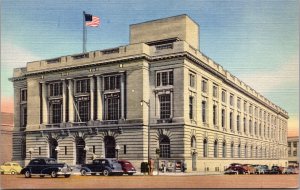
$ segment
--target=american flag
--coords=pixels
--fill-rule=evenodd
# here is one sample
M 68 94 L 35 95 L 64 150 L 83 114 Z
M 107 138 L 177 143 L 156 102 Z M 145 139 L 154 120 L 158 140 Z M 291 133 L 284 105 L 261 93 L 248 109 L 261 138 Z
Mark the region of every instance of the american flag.
M 87 26 L 94 27 L 98 27 L 100 24 L 100 18 L 96 16 L 92 16 L 91 14 L 85 14 L 85 25 Z

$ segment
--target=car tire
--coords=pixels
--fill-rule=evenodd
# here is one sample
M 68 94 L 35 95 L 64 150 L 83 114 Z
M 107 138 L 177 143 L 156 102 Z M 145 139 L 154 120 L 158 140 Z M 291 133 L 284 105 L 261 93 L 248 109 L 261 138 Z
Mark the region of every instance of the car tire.
M 72 175 L 68 174 L 65 174 L 64 177 L 66 178 L 68 178 Z
M 81 170 L 81 174 L 82 176 L 86 176 L 87 173 L 86 170 L 82 169 L 84 170 Z
M 108 169 L 104 169 L 103 172 L 104 177 L 105 176 L 109 176 L 110 174 L 109 170 Z
M 16 171 L 13 170 L 9 173 L 12 175 L 16 175 Z
M 27 170 L 27 172 L 26 170 L 24 174 L 25 178 L 31 178 L 31 174 L 30 171 Z
M 57 176 L 57 172 L 56 171 L 52 171 L 50 175 L 51 175 L 52 178 L 56 178 Z

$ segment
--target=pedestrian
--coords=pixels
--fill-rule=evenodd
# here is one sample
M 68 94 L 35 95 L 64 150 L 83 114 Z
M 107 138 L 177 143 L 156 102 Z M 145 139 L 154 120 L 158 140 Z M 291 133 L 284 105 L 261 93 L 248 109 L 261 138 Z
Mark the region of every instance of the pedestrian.
M 153 176 L 151 175 L 153 175 L 154 165 L 154 161 L 151 157 L 148 163 L 149 165 L 149 175 Z

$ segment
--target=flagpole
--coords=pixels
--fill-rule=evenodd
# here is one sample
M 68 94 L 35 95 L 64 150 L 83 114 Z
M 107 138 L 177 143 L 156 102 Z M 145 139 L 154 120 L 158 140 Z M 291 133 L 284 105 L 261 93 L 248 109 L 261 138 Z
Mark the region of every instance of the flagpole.
M 83 53 L 87 52 L 86 51 L 86 33 L 85 18 L 85 11 L 83 11 Z

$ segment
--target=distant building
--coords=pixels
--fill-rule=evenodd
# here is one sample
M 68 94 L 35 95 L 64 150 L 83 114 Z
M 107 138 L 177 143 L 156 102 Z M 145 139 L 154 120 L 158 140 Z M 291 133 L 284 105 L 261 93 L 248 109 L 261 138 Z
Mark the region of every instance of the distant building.
M 299 137 L 297 136 L 295 137 L 288 137 L 287 142 L 288 140 L 288 164 L 292 166 L 299 166 Z
M 137 167 L 149 157 L 156 158 L 156 151 L 164 162 L 185 161 L 188 171 L 220 171 L 233 162 L 287 166 L 287 125 L 288 113 L 244 83 L 199 51 L 199 26 L 186 14 L 132 25 L 130 25 L 130 44 L 123 46 L 73 55 L 64 56 L 52 59 L 29 62 L 26 67 L 15 69 L 13 77 L 15 105 L 15 129 L 13 141 L 13 159 L 22 162 L 38 156 L 49 156 L 72 165 L 90 162 L 93 156 L 110 158 L 119 156 L 119 158 L 129 160 Z M 151 143 L 148 147 L 148 137 Z
M 11 113 L 7 113 L 1 112 L 1 120 L 0 137 L 0 141 L 1 145 L 0 152 L 0 163 L 13 160 L 12 159 L 12 142 L 13 124 L 13 114 Z

